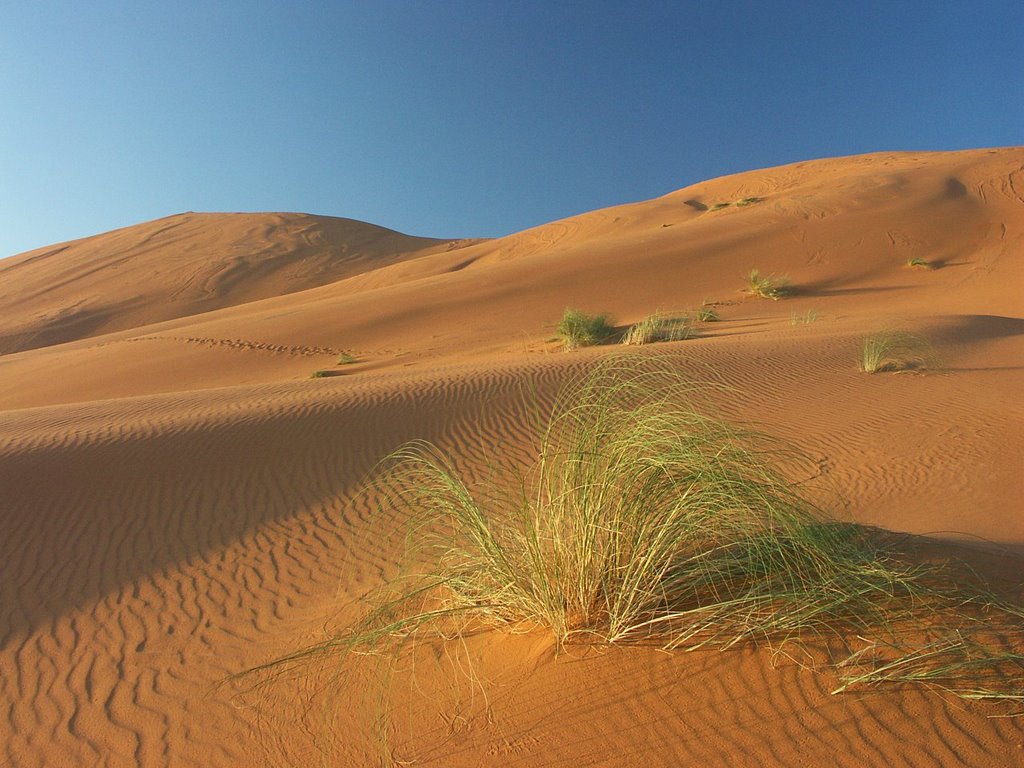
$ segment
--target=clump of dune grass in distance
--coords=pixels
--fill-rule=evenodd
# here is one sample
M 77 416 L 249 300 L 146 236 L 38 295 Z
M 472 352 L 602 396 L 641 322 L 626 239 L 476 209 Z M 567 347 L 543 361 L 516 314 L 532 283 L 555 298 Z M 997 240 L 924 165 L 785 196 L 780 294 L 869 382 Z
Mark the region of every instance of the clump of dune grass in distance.
M 564 349 L 568 350 L 600 344 L 610 339 L 615 333 L 614 327 L 610 325 L 606 315 L 587 315 L 568 307 L 564 313 L 558 325 L 557 335 L 562 344 Z
M 310 378 L 323 378 L 332 377 L 334 374 L 334 372 L 329 370 L 317 370 L 311 373 Z
M 757 268 L 750 270 L 748 277 L 747 292 L 758 297 L 777 300 L 786 295 L 789 285 L 789 279 L 783 275 L 762 275 Z
M 790 322 L 791 326 L 804 325 L 809 325 L 815 322 L 819 318 L 818 313 L 814 310 L 809 310 L 803 314 L 792 313 L 790 317 Z
M 860 369 L 866 373 L 895 372 L 922 369 L 934 364 L 934 355 L 928 342 L 920 336 L 902 330 L 883 330 L 868 335 L 863 342 L 860 361 Z
M 626 332 L 621 343 L 628 345 L 641 345 L 653 343 L 685 340 L 693 336 L 693 322 L 688 316 L 675 316 L 656 313 L 631 326 Z
M 340 352 L 340 354 L 336 362 L 337 365 L 347 365 L 356 363 L 358 360 L 355 356 L 348 352 Z
M 697 312 L 697 320 L 702 323 L 715 322 L 721 320 L 716 310 L 711 306 L 704 302 Z
M 872 529 L 832 520 L 790 475 L 805 459 L 799 453 L 761 434 L 704 413 L 693 404 L 704 395 L 652 358 L 631 355 L 612 359 L 564 389 L 547 419 L 538 420 L 534 459 L 530 467 L 496 471 L 482 482 L 463 478 L 452 459 L 430 443 L 412 442 L 385 459 L 372 486 L 384 509 L 409 521 L 410 562 L 422 564 L 369 595 L 363 617 L 331 633 L 324 641 L 258 669 L 273 675 L 323 657 L 337 657 L 343 664 L 367 653 L 395 660 L 423 644 L 446 643 L 479 631 L 545 631 L 560 648 L 568 644 L 656 644 L 668 650 L 726 649 L 738 645 L 836 642 L 847 649 L 836 664 L 840 690 L 888 681 L 933 683 L 960 696 L 1011 700 L 1024 696 L 1024 611 L 980 587 L 970 587 L 941 566 L 912 560 Z
M 740 207 L 744 207 L 764 201 L 762 197 L 751 196 L 735 201 L 722 201 L 715 204 L 709 209 L 712 211 L 718 211 L 731 206 Z
M 906 263 L 907 266 L 913 268 L 918 268 L 928 270 L 934 269 L 935 264 L 919 257 L 910 258 Z

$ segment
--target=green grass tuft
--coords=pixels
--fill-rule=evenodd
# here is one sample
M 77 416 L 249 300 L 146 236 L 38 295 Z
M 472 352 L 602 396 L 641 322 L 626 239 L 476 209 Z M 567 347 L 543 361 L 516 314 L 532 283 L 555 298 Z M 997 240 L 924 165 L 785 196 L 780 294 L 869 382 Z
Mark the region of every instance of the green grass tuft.
M 927 341 L 919 336 L 901 330 L 884 330 L 869 335 L 864 339 L 861 352 L 860 367 L 862 371 L 870 373 L 918 370 L 932 366 L 934 362 L 934 355 Z
M 738 207 L 743 207 L 760 202 L 764 199 L 760 197 L 748 197 L 740 200 L 734 204 Z
M 674 376 L 631 359 L 628 365 L 610 365 L 566 390 L 539 436 L 535 464 L 524 474 L 473 487 L 435 446 L 416 442 L 394 453 L 375 487 L 390 508 L 411 520 L 418 548 L 414 560 L 432 564 L 426 573 L 386 590 L 386 598 L 334 643 L 370 645 L 445 634 L 468 620 L 479 626 L 510 627 L 523 623 L 546 627 L 558 642 L 657 642 L 668 648 L 726 647 L 742 641 L 780 638 L 841 623 L 861 628 L 882 617 L 880 595 L 914 596 L 913 570 L 900 566 L 874 547 L 861 528 L 829 521 L 766 457 L 791 458 L 786 449 L 765 437 L 700 413 L 689 404 L 692 392 Z
M 675 375 L 632 357 L 602 366 L 564 391 L 538 435 L 536 458 L 525 474 L 512 472 L 472 484 L 437 447 L 425 442 L 410 443 L 386 459 L 373 486 L 386 508 L 411 521 L 417 563 L 428 563 L 426 571 L 386 585 L 364 617 L 315 650 L 371 649 L 451 636 L 470 621 L 475 627 L 512 628 L 525 624 L 545 627 L 559 644 L 577 641 L 611 643 L 656 642 L 669 649 L 726 648 L 741 642 L 841 635 L 874 637 L 900 649 L 908 663 L 920 650 L 901 646 L 898 621 L 915 617 L 934 618 L 946 599 L 957 618 L 974 599 L 934 585 L 938 566 L 913 565 L 866 528 L 830 520 L 777 466 L 798 464 L 804 458 L 768 437 L 698 412 L 690 403 L 695 392 Z
M 788 277 L 776 275 L 762 275 L 758 269 L 752 269 L 748 275 L 748 284 L 747 291 L 753 295 L 768 299 L 777 300 L 787 294 L 789 285 Z
M 336 362 L 337 365 L 347 365 L 356 363 L 358 360 L 355 356 L 350 353 L 346 352 L 342 352 L 339 356 Z
M 818 313 L 814 310 L 809 310 L 802 315 L 794 313 L 790 317 L 790 323 L 792 326 L 803 325 L 808 325 L 814 323 L 819 317 Z
M 697 312 L 697 320 L 703 323 L 712 322 L 716 322 L 720 320 L 719 315 L 713 307 L 706 305 L 702 305 Z
M 767 436 L 707 415 L 692 405 L 698 392 L 668 368 L 633 354 L 612 359 L 569 385 L 558 397 L 547 421 L 538 421 L 532 465 L 525 468 L 496 469 L 484 480 L 467 479 L 438 447 L 425 442 L 410 442 L 382 462 L 372 486 L 382 512 L 408 521 L 411 569 L 366 597 L 366 612 L 319 643 L 256 669 L 271 679 L 318 660 L 341 659 L 340 681 L 360 691 L 355 669 L 345 678 L 346 664 L 369 653 L 392 667 L 423 644 L 457 642 L 480 630 L 546 630 L 560 647 L 569 643 L 656 644 L 668 650 L 725 649 L 741 644 L 860 648 L 829 659 L 839 674 L 837 692 L 889 682 L 925 684 L 967 698 L 1024 701 L 1024 612 L 948 568 L 909 557 L 878 531 L 832 519 L 789 477 L 813 462 Z
M 614 327 L 610 325 L 606 315 L 589 316 L 568 307 L 564 313 L 557 330 L 557 335 L 563 346 L 567 350 L 600 344 L 610 339 L 615 333 Z
M 315 370 L 310 376 L 310 378 L 324 378 L 333 376 L 334 372 L 327 370 Z
M 906 263 L 908 267 L 930 270 L 934 268 L 934 264 L 920 257 L 915 257 L 908 260 Z
M 623 338 L 623 343 L 627 345 L 640 345 L 659 342 L 678 341 L 690 338 L 693 334 L 693 324 L 691 318 L 684 316 L 672 316 L 660 314 L 652 314 L 629 328 Z

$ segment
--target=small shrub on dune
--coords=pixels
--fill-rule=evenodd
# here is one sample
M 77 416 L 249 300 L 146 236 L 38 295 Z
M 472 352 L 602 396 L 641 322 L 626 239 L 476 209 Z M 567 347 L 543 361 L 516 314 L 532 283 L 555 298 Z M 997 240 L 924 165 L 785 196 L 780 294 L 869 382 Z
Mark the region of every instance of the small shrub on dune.
M 817 321 L 818 317 L 818 313 L 814 310 L 809 310 L 804 314 L 802 315 L 794 313 L 790 315 L 790 323 L 792 326 L 803 325 L 809 325 Z
M 927 341 L 919 336 L 901 330 L 885 330 L 871 334 L 864 339 L 861 353 L 860 366 L 861 370 L 868 373 L 893 372 L 922 369 L 934 365 L 934 355 Z
M 563 346 L 567 350 L 596 345 L 605 342 L 614 335 L 615 329 L 609 323 L 606 315 L 591 316 L 567 307 L 558 326 L 557 335 Z
M 748 283 L 747 292 L 762 298 L 777 300 L 785 296 L 789 287 L 789 281 L 786 276 L 770 275 L 762 275 L 758 269 L 752 269 L 748 275 Z
M 630 327 L 623 338 L 623 343 L 627 345 L 640 345 L 660 342 L 677 341 L 688 339 L 693 335 L 692 321 L 687 317 L 675 317 L 658 314 L 653 314 Z
M 338 366 L 339 365 L 347 365 L 356 363 L 358 361 L 356 357 L 350 353 L 346 352 L 341 352 L 336 362 Z
M 906 263 L 908 267 L 929 270 L 933 269 L 934 265 L 930 262 L 920 257 L 916 257 L 908 260 Z
M 536 456 L 526 471 L 508 470 L 480 483 L 467 480 L 437 447 L 420 441 L 401 448 L 385 461 L 374 487 L 383 507 L 408 520 L 416 570 L 370 596 L 366 614 L 319 644 L 267 665 L 263 671 L 283 672 L 316 658 L 377 653 L 392 658 L 423 643 L 444 642 L 481 629 L 544 628 L 559 643 L 655 643 L 667 649 L 728 648 L 740 643 L 779 644 L 826 638 L 867 645 L 840 663 L 840 689 L 886 681 L 922 681 L 968 697 L 1024 700 L 1024 642 L 1021 609 L 943 575 L 942 566 L 915 564 L 867 529 L 830 520 L 776 465 L 798 458 L 791 450 L 759 434 L 701 413 L 691 405 L 696 392 L 672 373 L 634 356 L 606 364 L 565 389 L 536 437 Z M 1016 632 L 1010 649 L 985 639 L 1002 630 Z
M 310 378 L 324 378 L 333 376 L 333 372 L 328 370 L 318 370 L 313 372 L 310 376 Z
M 720 320 L 720 317 L 714 308 L 708 305 L 703 305 L 697 312 L 697 320 L 703 323 L 712 322 L 716 322 Z

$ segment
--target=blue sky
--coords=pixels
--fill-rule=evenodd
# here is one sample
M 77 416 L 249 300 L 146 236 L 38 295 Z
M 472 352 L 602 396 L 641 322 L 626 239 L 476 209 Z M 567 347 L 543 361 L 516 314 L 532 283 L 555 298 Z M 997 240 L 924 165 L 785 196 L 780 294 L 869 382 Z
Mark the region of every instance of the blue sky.
M 891 149 L 953 149 L 1024 144 L 1024 3 L 1014 2 L 562 2 L 383 0 L 360 2 L 147 1 L 0 2 L 0 256 L 188 210 L 289 210 L 358 218 L 412 234 L 441 237 L 497 236 L 583 211 L 656 196 L 708 177 L 805 159 Z

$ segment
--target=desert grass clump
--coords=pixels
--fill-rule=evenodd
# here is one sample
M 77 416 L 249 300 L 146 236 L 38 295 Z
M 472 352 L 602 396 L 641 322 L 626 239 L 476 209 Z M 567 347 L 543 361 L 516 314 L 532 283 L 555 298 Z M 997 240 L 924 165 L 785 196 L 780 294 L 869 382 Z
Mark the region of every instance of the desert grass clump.
M 451 636 L 464 626 L 511 628 L 525 625 L 545 627 L 559 644 L 581 641 L 607 643 L 656 642 L 667 648 L 727 647 L 743 641 L 778 640 L 841 625 L 860 629 L 886 620 L 886 595 L 913 599 L 917 589 L 913 568 L 902 566 L 875 547 L 861 528 L 831 521 L 777 469 L 771 457 L 792 462 L 797 455 L 764 436 L 699 412 L 690 404 L 695 393 L 675 376 L 631 357 L 574 383 L 556 402 L 550 419 L 539 430 L 534 464 L 525 471 L 472 485 L 435 446 L 417 442 L 400 449 L 387 460 L 375 487 L 384 505 L 410 521 L 416 545 L 412 561 L 429 563 L 426 571 L 387 587 L 363 620 L 328 642 L 341 648 L 369 647 Z
M 572 308 L 566 308 L 557 330 L 557 335 L 566 351 L 581 347 L 597 345 L 610 339 L 615 333 L 614 327 L 609 324 L 607 316 L 602 314 L 593 316 L 584 314 Z
M 738 207 L 743 207 L 760 202 L 764 199 L 763 198 L 754 196 L 741 199 L 734 204 Z
M 333 376 L 335 374 L 329 370 L 317 370 L 311 373 L 310 378 L 324 378 Z
M 652 343 L 686 340 L 693 335 L 693 322 L 688 316 L 672 316 L 660 314 L 652 314 L 629 328 L 623 338 L 623 343 L 627 345 L 640 345 Z
M 703 323 L 712 322 L 716 322 L 720 320 L 719 315 L 713 307 L 706 304 L 700 307 L 697 312 L 697 320 Z
M 748 283 L 747 292 L 758 297 L 777 300 L 785 296 L 788 290 L 789 282 L 787 276 L 771 275 L 762 275 L 758 269 L 752 269 L 748 275 Z
M 861 352 L 860 365 L 861 370 L 868 373 L 893 372 L 924 369 L 934 363 L 934 355 L 927 341 L 919 336 L 902 330 L 884 330 L 869 335 L 864 339 Z
M 790 322 L 791 326 L 804 325 L 809 325 L 815 322 L 819 318 L 818 313 L 814 310 L 809 310 L 803 314 L 792 313 L 790 317 Z
M 910 259 L 906 262 L 907 266 L 913 268 L 917 268 L 929 270 L 934 269 L 934 264 L 920 257 L 915 257 Z
M 915 563 L 872 530 L 831 519 L 790 476 L 806 461 L 800 454 L 763 435 L 702 412 L 692 404 L 701 393 L 655 361 L 634 355 L 612 360 L 572 383 L 555 401 L 549 417 L 538 420 L 532 465 L 493 471 L 485 480 L 470 480 L 443 451 L 426 442 L 410 443 L 385 459 L 372 486 L 382 511 L 408 521 L 411 569 L 369 596 L 364 614 L 320 643 L 263 667 L 273 672 L 333 654 L 344 660 L 368 653 L 395 659 L 423 644 L 445 643 L 479 631 L 542 629 L 561 647 L 569 643 L 656 644 L 668 650 L 726 649 L 739 644 L 834 643 L 849 649 L 858 641 L 868 645 L 838 661 L 840 689 L 888 681 L 941 680 L 945 691 L 998 698 L 1024 695 L 1024 642 L 1006 648 L 986 641 L 987 633 L 1020 626 L 1024 613 L 981 590 L 962 592 L 963 582 L 943 577 L 941 566 Z M 993 673 L 981 685 L 972 677 L 982 666 Z M 941 644 L 942 654 L 929 654 L 933 643 Z M 949 644 L 950 632 L 965 642 Z
M 358 360 L 355 356 L 348 352 L 340 352 L 340 354 L 336 362 L 337 365 L 347 365 L 356 363 Z

